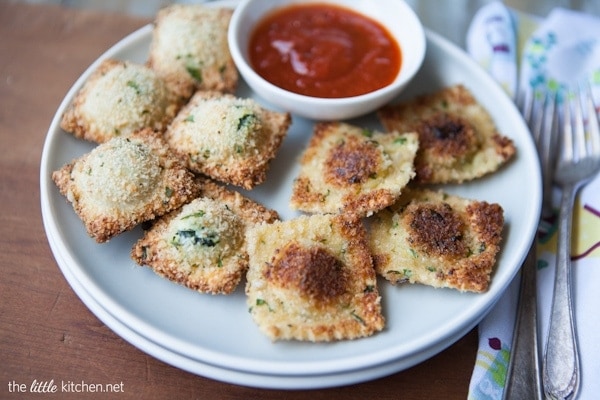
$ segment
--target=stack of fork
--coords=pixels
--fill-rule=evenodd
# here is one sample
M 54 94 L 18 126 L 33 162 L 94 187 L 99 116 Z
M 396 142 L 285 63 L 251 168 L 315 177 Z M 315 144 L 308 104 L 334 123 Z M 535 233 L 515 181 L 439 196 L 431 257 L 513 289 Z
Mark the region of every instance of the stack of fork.
M 595 91 L 596 104 L 600 106 L 600 20 L 591 16 L 563 9 L 555 9 L 542 21 L 508 8 L 499 2 L 492 2 L 481 9 L 474 18 L 467 37 L 467 48 L 472 57 L 488 70 L 510 96 L 516 97 L 520 85 L 518 104 L 534 136 L 543 173 L 544 200 L 538 235 L 521 269 L 521 288 L 512 346 L 498 350 L 490 348 L 485 341 L 501 338 L 503 344 L 511 341 L 512 320 L 497 320 L 498 316 L 512 315 L 514 294 L 511 288 L 480 326 L 480 347 L 478 355 L 496 351 L 510 351 L 510 362 L 507 369 L 504 399 L 540 399 L 544 397 L 556 399 L 595 398 L 600 391 L 600 379 L 596 378 L 600 365 L 600 356 L 595 335 L 600 328 L 600 320 L 595 304 L 598 297 L 592 282 L 600 280 L 596 249 L 600 244 L 600 179 L 594 179 L 600 166 L 600 142 L 598 128 L 598 106 L 594 107 L 591 91 Z M 501 391 L 503 381 L 486 377 L 505 377 L 502 370 L 487 370 L 476 364 L 470 387 L 470 398 L 479 400 L 479 385 L 497 383 Z M 570 247 L 572 234 L 579 258 L 574 264 L 577 271 L 573 280 Z M 526 42 L 521 55 L 517 54 L 519 38 Z M 571 233 L 573 213 L 577 215 L 575 231 Z M 553 246 L 555 238 L 561 245 Z M 560 203 L 559 211 L 552 207 Z M 583 350 L 578 354 L 578 344 Z
M 579 360 L 573 304 L 571 266 L 571 236 L 574 201 L 577 191 L 591 180 L 600 170 L 600 127 L 591 89 L 586 84 L 583 91 L 545 93 L 531 90 L 522 92 L 520 107 L 533 135 L 539 154 L 544 189 L 542 211 L 542 221 L 554 221 L 554 212 L 552 200 L 553 183 L 560 187 L 562 193 L 558 221 L 558 242 L 555 278 L 550 321 L 542 368 L 543 390 L 548 398 L 557 399 L 575 398 L 580 383 Z M 538 351 L 536 288 L 536 263 L 523 268 L 517 325 L 515 330 L 504 398 L 541 398 Z M 535 249 L 534 245 L 529 258 L 534 257 Z M 540 229 L 544 231 L 544 225 L 540 223 Z

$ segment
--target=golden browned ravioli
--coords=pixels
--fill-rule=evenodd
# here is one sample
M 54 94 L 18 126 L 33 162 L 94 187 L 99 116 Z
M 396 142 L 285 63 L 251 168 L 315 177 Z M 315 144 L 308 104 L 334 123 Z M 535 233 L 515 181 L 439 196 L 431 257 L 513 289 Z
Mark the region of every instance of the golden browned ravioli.
M 265 180 L 270 161 L 274 158 L 291 124 L 291 117 L 289 113 L 277 112 L 265 109 L 251 98 L 239 98 L 232 95 L 218 92 L 198 91 L 180 112 L 164 134 L 168 143 L 192 171 L 204 174 L 219 181 L 251 189 Z
M 383 329 L 384 325 L 376 277 L 366 239 L 364 228 L 360 220 L 338 215 L 315 214 L 281 222 L 257 225 L 248 230 L 247 236 L 250 264 L 247 276 L 246 294 L 251 316 L 261 331 L 273 340 L 329 341 L 369 336 Z
M 377 272 L 392 283 L 417 283 L 438 287 L 452 288 L 461 291 L 483 292 L 487 290 L 500 247 L 504 222 L 502 206 L 481 201 L 470 200 L 438 191 L 411 188 L 403 193 L 398 202 L 374 215 L 370 224 L 369 241 Z
M 459 183 L 481 177 L 495 171 L 511 159 L 516 151 L 512 140 L 500 134 L 487 110 L 478 102 L 467 88 L 461 84 L 444 88 L 436 92 L 420 96 L 402 103 L 388 105 L 379 110 L 378 115 L 385 128 L 391 131 L 413 131 L 418 133 L 420 146 L 415 161 L 416 176 L 415 181 L 419 183 Z
M 193 174 L 184 167 L 175 156 L 170 153 L 160 134 L 150 130 L 144 130 L 127 137 L 117 137 L 99 145 L 90 152 L 54 171 L 52 177 L 60 191 L 72 205 L 75 211 L 82 220 L 89 235 L 99 242 L 105 242 L 116 235 L 132 228 L 145 221 L 151 220 L 179 207 L 193 199 L 198 194 L 198 186 L 195 182 Z
M 349 213 L 364 216 L 386 207 L 393 203 L 414 175 L 413 161 L 418 148 L 418 142 L 416 133 L 380 132 L 340 122 L 322 122 L 315 125 L 313 135 L 300 161 L 301 167 L 298 177 L 294 181 L 290 206 L 295 209 L 311 213 Z
M 208 7 L 197 4 L 173 4 L 162 9 L 158 12 L 154 25 L 149 55 L 148 64 L 159 76 L 163 77 L 171 89 L 179 95 L 187 99 L 197 90 L 215 90 L 225 92 L 234 92 L 238 81 L 238 72 L 229 51 L 227 40 L 227 32 L 232 12 L 229 8 Z
M 126 61 L 107 59 L 102 62 L 86 81 L 62 116 L 60 127 L 78 137 L 97 143 L 103 143 L 115 137 L 126 137 L 139 130 L 147 128 L 163 131 L 175 116 L 181 105 L 179 97 L 169 90 L 163 80 L 152 70 L 145 66 Z
M 199 178 L 201 190 L 199 197 L 156 221 L 132 249 L 131 256 L 140 265 L 149 266 L 158 274 L 180 284 L 203 293 L 220 294 L 229 294 L 235 290 L 248 266 L 248 255 L 246 249 L 245 230 L 252 225 L 263 222 L 270 223 L 278 219 L 278 214 L 234 191 L 228 190 L 209 180 Z

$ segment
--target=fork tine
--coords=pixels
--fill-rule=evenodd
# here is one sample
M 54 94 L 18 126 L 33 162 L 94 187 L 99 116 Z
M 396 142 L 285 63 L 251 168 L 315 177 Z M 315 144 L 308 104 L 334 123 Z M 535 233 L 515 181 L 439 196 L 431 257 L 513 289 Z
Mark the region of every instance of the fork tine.
M 571 106 L 569 96 L 565 96 L 563 115 L 563 124 L 562 128 L 563 130 L 561 146 L 561 153 L 559 161 L 570 160 L 574 160 L 573 135 L 572 121 L 571 110 Z
M 558 118 L 557 105 L 557 92 L 547 93 L 543 103 L 541 112 L 542 116 L 540 119 L 537 135 L 538 135 L 537 144 L 542 169 L 543 189 L 543 206 L 542 211 L 544 217 L 548 217 L 553 214 L 552 203 L 552 188 L 554 165 L 556 157 L 557 142 L 558 138 L 557 131 Z
M 518 104 L 523 116 L 527 123 L 530 130 L 536 146 L 541 168 L 544 194 L 543 195 L 542 216 L 545 218 L 553 215 L 552 200 L 552 184 L 558 137 L 557 133 L 558 123 L 557 101 L 558 97 L 557 92 L 553 92 L 537 91 L 533 88 L 529 90 L 523 90 L 519 92 Z
M 576 97 L 575 101 L 574 124 L 574 146 L 575 156 L 579 159 L 583 158 L 587 154 L 587 150 L 585 134 L 585 129 L 584 120 L 583 109 L 580 91 L 578 91 Z M 587 92 L 583 95 L 587 96 Z
M 546 157 L 544 165 L 551 166 L 552 152 L 555 148 L 553 145 L 554 140 L 557 136 L 555 133 L 558 121 L 557 104 L 557 96 L 556 92 L 551 92 L 546 95 L 543 105 L 543 116 L 540 128 L 540 136 L 539 140 L 541 153 Z
M 534 98 L 533 91 L 528 90 L 524 90 L 520 91 L 518 102 L 519 107 L 523 116 L 529 127 L 531 129 L 532 114 Z
M 588 83 L 587 88 L 586 104 L 588 120 L 589 142 L 591 148 L 590 150 L 594 153 L 600 153 L 600 122 L 599 117 L 597 113 L 593 95 L 592 91 Z
M 544 94 L 543 100 L 538 101 L 536 98 L 537 94 L 532 92 L 531 116 L 532 120 L 530 129 L 531 129 L 534 139 L 538 148 L 538 153 L 541 149 L 540 145 L 542 140 L 542 134 L 545 123 L 546 117 L 546 110 L 547 96 L 548 95 Z

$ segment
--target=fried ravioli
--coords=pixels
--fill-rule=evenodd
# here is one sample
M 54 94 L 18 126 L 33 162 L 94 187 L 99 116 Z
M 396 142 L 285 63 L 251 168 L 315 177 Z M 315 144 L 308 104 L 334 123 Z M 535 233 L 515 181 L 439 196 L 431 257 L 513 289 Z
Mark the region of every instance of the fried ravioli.
M 229 94 L 199 91 L 179 113 L 164 135 L 169 145 L 184 161 L 192 171 L 204 174 L 216 180 L 250 189 L 265 181 L 270 161 L 274 158 L 288 130 L 291 120 L 290 114 L 265 109 L 252 99 L 242 99 Z
M 227 41 L 227 31 L 232 13 L 231 9 L 225 8 L 207 7 L 203 5 L 181 4 L 173 4 L 162 9 L 158 12 L 154 25 L 149 56 L 148 65 L 162 77 L 173 91 L 188 100 L 196 90 L 215 90 L 223 92 L 233 93 L 237 87 L 238 73 L 230 53 Z
M 460 183 L 481 177 L 497 170 L 514 156 L 516 150 L 512 140 L 502 135 L 498 132 L 490 115 L 474 97 L 468 89 L 461 85 L 454 85 L 430 94 L 420 96 L 403 103 L 388 105 L 379 110 L 378 115 L 385 128 L 390 131 L 418 132 L 420 148 L 415 159 L 416 182 L 427 184 Z
M 258 225 L 250 229 L 247 234 L 250 262 L 246 285 L 247 302 L 253 319 L 261 331 L 274 340 L 327 341 L 358 338 L 372 335 L 384 327 L 376 278 L 366 240 L 365 231 L 360 220 L 339 216 L 318 214 L 275 223 Z
M 375 215 L 370 224 L 369 240 L 377 272 L 392 283 L 418 283 L 440 288 L 444 287 L 456 289 L 460 291 L 485 292 L 489 286 L 491 275 L 500 247 L 504 222 L 502 206 L 481 201 L 470 200 L 438 191 L 423 189 L 412 189 L 403 194 L 397 203 Z
M 324 122 L 315 124 L 313 136 L 300 161 L 301 167 L 299 175 L 294 182 L 290 206 L 295 209 L 311 213 L 349 213 L 364 216 L 391 205 L 414 175 L 413 162 L 418 146 L 417 135 L 413 133 L 400 133 L 396 132 L 384 133 L 366 129 L 340 122 Z
M 116 235 L 132 228 L 141 223 L 158 217 L 185 204 L 197 195 L 198 188 L 193 175 L 169 151 L 160 134 L 150 130 L 145 130 L 136 133 L 127 138 L 114 138 L 96 147 L 90 152 L 67 164 L 52 174 L 52 178 L 60 191 L 72 205 L 76 213 L 84 223 L 89 235 L 99 242 L 105 242 Z
M 229 294 L 235 290 L 248 266 L 248 259 L 244 234 L 248 227 L 261 222 L 271 223 L 278 219 L 278 214 L 234 191 L 229 190 L 206 179 L 200 179 L 201 192 L 199 197 L 175 211 L 159 219 L 134 246 L 131 253 L 132 258 L 140 265 L 149 266 L 158 274 L 189 288 L 203 293 L 218 294 Z
M 103 143 L 115 137 L 126 137 L 139 130 L 147 128 L 163 131 L 175 116 L 181 106 L 181 100 L 168 89 L 164 81 L 153 71 L 145 66 L 126 61 L 107 59 L 102 62 L 86 81 L 62 117 L 61 128 L 79 138 L 98 143 Z

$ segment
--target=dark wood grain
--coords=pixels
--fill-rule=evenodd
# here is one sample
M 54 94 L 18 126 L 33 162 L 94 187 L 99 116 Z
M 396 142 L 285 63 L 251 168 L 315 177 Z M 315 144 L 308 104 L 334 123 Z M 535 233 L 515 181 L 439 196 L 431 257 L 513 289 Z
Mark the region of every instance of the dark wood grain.
M 0 3 L 0 202 L 2 209 L 0 220 L 0 398 L 32 398 L 30 394 L 9 393 L 9 383 L 26 383 L 28 390 L 33 381 L 65 381 L 96 383 L 122 383 L 124 392 L 101 397 L 123 399 L 302 399 L 466 399 L 477 346 L 477 336 L 475 330 L 443 352 L 418 366 L 382 379 L 347 387 L 308 391 L 287 391 L 254 389 L 219 382 L 182 371 L 145 354 L 116 335 L 92 314 L 74 293 L 62 275 L 49 248 L 41 220 L 39 186 L 40 157 L 45 136 L 53 116 L 66 92 L 88 65 L 113 44 L 149 21 L 121 15 L 75 10 L 52 6 L 14 4 L 5 1 Z M 94 394 L 72 394 L 60 393 L 49 398 L 97 398 Z

